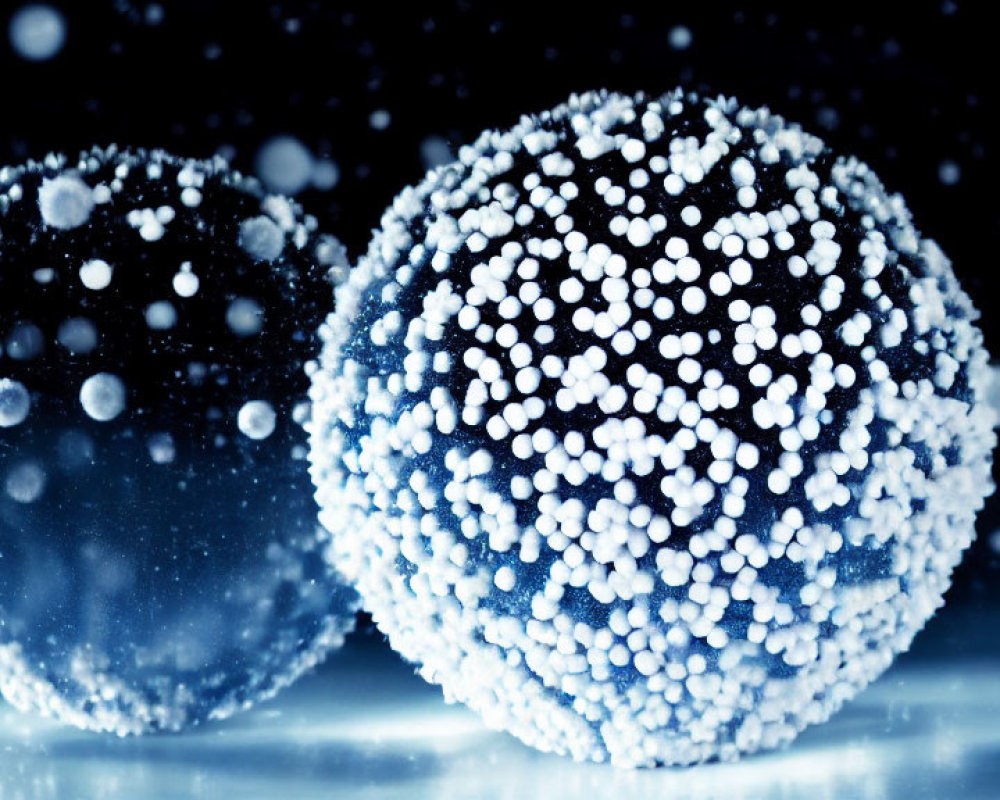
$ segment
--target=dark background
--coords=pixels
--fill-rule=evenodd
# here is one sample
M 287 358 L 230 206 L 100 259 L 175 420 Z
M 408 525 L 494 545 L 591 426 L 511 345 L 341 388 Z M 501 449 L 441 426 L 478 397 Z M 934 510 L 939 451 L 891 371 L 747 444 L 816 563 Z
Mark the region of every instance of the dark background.
M 97 0 L 52 2 L 69 22 L 66 46 L 51 62 L 31 63 L 18 58 L 6 42 L 7 20 L 22 3 L 0 0 L 0 164 L 11 164 L 55 150 L 72 153 L 95 144 L 162 147 L 180 155 L 228 154 L 239 169 L 252 172 L 257 147 L 275 133 L 293 133 L 315 153 L 337 162 L 341 179 L 331 191 L 306 191 L 299 199 L 356 257 L 393 194 L 422 177 L 421 143 L 437 135 L 456 147 L 487 127 L 509 127 L 521 114 L 551 107 L 572 92 L 598 88 L 658 92 L 680 85 L 706 93 L 735 95 L 746 105 L 765 105 L 821 135 L 839 152 L 857 154 L 872 165 L 890 189 L 905 195 L 920 230 L 940 243 L 981 311 L 988 348 L 1000 353 L 1000 324 L 990 309 L 1000 282 L 993 252 L 1000 232 L 1000 204 L 992 198 L 1000 184 L 991 123 L 997 109 L 994 72 L 997 44 L 990 2 L 851 3 L 738 3 L 572 4 L 328 2 L 132 2 Z M 956 575 L 947 614 L 939 616 L 917 650 L 949 646 L 971 652 L 994 643 L 991 613 L 1000 602 L 1000 554 L 988 541 L 1000 525 L 1000 501 L 993 498 L 980 518 L 980 536 Z M 950 633 L 961 614 L 976 616 L 980 641 Z M 672 47 L 671 31 L 680 24 L 691 32 L 689 47 Z M 379 131 L 369 121 L 377 110 L 388 111 L 392 122 Z M 958 182 L 942 181 L 942 163 L 958 166 Z

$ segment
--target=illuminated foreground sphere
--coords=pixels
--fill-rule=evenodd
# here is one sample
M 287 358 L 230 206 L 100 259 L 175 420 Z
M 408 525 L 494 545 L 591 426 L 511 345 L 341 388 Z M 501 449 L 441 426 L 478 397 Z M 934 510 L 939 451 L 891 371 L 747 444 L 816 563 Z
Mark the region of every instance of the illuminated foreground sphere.
M 315 329 L 330 306 L 327 255 L 336 250 L 292 202 L 270 196 L 218 162 L 183 161 L 158 152 L 120 153 L 113 149 L 0 170 L 0 689 L 10 702 L 83 727 L 125 733 L 171 728 L 230 713 L 281 688 L 340 642 L 354 620 L 355 594 L 340 584 L 321 553 L 326 535 L 317 524 L 300 419 L 307 415 L 305 361 L 319 352 Z
M 684 764 L 779 745 L 830 714 L 888 666 L 939 605 L 990 485 L 993 414 L 979 402 L 988 367 L 972 307 L 936 244 L 918 235 L 900 198 L 889 196 L 864 163 L 830 154 L 821 141 L 765 111 L 676 93 L 657 98 L 586 94 L 504 132 L 486 132 L 454 162 L 398 196 L 322 328 L 323 356 L 313 369 L 310 465 L 336 565 L 351 578 L 391 643 L 452 697 L 535 747 L 623 765 Z

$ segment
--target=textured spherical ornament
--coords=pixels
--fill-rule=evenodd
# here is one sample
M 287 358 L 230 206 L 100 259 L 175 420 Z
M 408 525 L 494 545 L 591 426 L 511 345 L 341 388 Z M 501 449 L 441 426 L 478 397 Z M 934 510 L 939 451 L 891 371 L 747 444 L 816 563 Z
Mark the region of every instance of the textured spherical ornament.
M 503 132 L 488 132 L 395 201 L 321 330 L 325 349 L 313 370 L 310 466 L 336 563 L 353 580 L 389 641 L 447 693 L 535 747 L 623 765 L 684 764 L 778 745 L 831 713 L 885 669 L 938 607 L 990 484 L 993 414 L 980 402 L 988 367 L 973 309 L 941 251 L 914 229 L 901 199 L 888 195 L 864 163 L 834 155 L 817 139 L 769 112 L 675 92 L 658 98 L 587 94 Z
M 315 330 L 329 306 L 331 241 L 291 201 L 265 196 L 256 183 L 228 170 L 224 162 L 184 161 L 159 152 L 121 153 L 114 149 L 0 170 L 0 691 L 19 708 L 40 710 L 82 727 L 125 733 L 171 728 L 228 714 L 276 691 L 318 660 L 353 626 L 356 594 L 342 585 L 321 553 L 326 535 L 318 525 L 300 420 L 306 416 L 308 379 L 301 366 L 319 350 Z

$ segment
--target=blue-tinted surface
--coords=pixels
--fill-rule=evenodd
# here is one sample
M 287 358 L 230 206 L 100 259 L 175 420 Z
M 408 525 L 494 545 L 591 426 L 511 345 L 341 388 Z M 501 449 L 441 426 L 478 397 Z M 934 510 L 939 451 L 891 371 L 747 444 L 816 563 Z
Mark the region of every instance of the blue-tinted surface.
M 1000 650 L 987 623 L 997 611 L 946 608 L 918 639 L 915 652 L 903 656 L 887 674 L 826 724 L 808 730 L 786 751 L 755 756 L 734 764 L 711 764 L 693 768 L 626 771 L 536 753 L 505 734 L 486 730 L 475 715 L 461 707 L 442 704 L 439 690 L 426 684 L 372 636 L 355 637 L 319 671 L 250 713 L 186 733 L 124 740 L 65 728 L 0 707 L 0 798 L 75 800 L 79 798 L 202 798 L 303 800 L 310 798 L 670 798 L 674 800 L 754 800 L 764 798 L 823 800 L 995 800 L 1000 790 Z
M 987 255 L 997 223 L 996 203 L 980 201 L 996 192 L 994 42 L 989 3 L 938 1 L 919 5 L 844 3 L 605 4 L 582 14 L 537 4 L 443 3 L 433 15 L 424 3 L 394 8 L 390 24 L 381 3 L 337 2 L 243 4 L 233 25 L 233 3 L 220 0 L 62 3 L 70 34 L 62 54 L 34 71 L 8 47 L 0 55 L 7 76 L 0 148 L 4 163 L 101 142 L 162 145 L 173 151 L 207 155 L 232 143 L 238 165 L 252 172 L 255 149 L 264 138 L 286 130 L 339 161 L 343 179 L 329 196 L 314 192 L 308 203 L 356 254 L 363 248 L 386 202 L 405 183 L 420 178 L 419 144 L 430 134 L 457 142 L 560 100 L 571 90 L 594 86 L 661 89 L 681 81 L 765 103 L 795 119 L 815 119 L 847 150 L 863 153 L 920 211 L 987 315 L 983 326 L 996 353 L 1000 318 L 988 310 L 1000 292 L 1000 273 Z M 430 755 L 433 743 L 386 737 L 383 747 L 343 746 L 346 736 L 289 733 L 298 712 L 323 725 L 337 708 L 338 681 L 357 698 L 355 713 L 395 720 L 398 706 L 439 718 L 439 696 L 380 649 L 349 676 L 342 660 L 255 713 L 183 738 L 120 742 L 30 723 L 0 705 L 0 797 L 190 797 L 268 797 L 419 796 L 605 797 L 617 791 L 627 800 L 663 797 L 990 798 L 1000 797 L 997 658 L 966 652 L 969 637 L 996 637 L 996 612 L 973 614 L 973 626 L 952 624 L 957 604 L 996 589 L 997 562 L 982 538 L 960 568 L 948 606 L 916 643 L 924 658 L 903 657 L 890 673 L 825 726 L 805 732 L 790 751 L 729 766 L 628 775 L 531 754 L 500 734 L 473 735 L 479 724 L 459 708 L 440 711 L 465 723 L 452 747 L 462 761 Z M 663 44 L 679 19 L 694 33 L 693 46 L 677 52 Z M 945 157 L 962 165 L 960 182 L 943 186 L 936 170 Z M 392 111 L 392 125 L 373 132 L 367 116 L 377 106 Z M 147 8 L 167 9 L 165 25 L 138 24 Z M 997 528 L 996 497 L 981 530 Z M 955 752 L 959 757 L 935 766 L 935 752 Z M 19 2 L 0 4 L 4 22 Z M 357 730 L 362 724 L 345 719 L 338 730 Z M 481 770 L 485 752 L 492 749 L 494 765 Z M 391 687 L 380 684 L 386 671 L 397 678 Z

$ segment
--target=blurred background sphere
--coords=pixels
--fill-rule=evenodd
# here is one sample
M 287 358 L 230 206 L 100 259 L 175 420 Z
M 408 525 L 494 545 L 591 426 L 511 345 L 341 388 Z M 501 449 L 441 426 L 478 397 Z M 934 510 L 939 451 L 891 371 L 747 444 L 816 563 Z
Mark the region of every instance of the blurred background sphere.
M 0 169 L 0 692 L 18 708 L 38 710 L 82 727 L 125 733 L 170 729 L 228 714 L 272 693 L 321 660 L 354 625 L 355 598 L 324 563 L 299 421 L 306 412 L 304 361 L 316 351 L 315 327 L 328 307 L 331 288 L 324 238 L 296 205 L 229 170 L 223 161 L 181 160 L 159 151 L 120 152 L 111 148 Z

